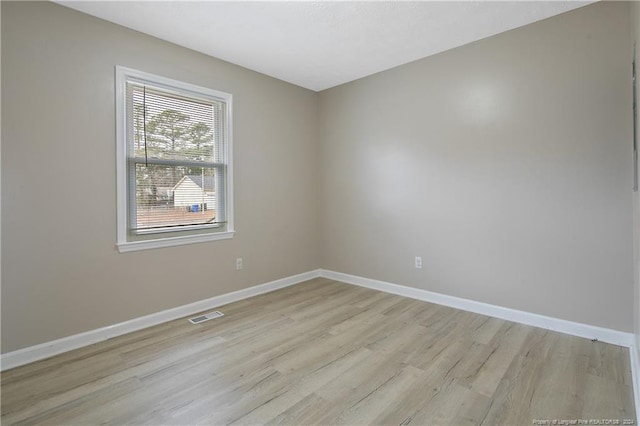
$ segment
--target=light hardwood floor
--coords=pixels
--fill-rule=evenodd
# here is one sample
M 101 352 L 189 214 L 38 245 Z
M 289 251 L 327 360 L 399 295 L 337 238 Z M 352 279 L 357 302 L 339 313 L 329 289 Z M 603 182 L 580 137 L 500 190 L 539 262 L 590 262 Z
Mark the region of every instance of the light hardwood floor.
M 226 316 L 197 325 L 177 320 L 4 372 L 1 376 L 1 424 L 74 424 L 356 424 L 435 425 L 443 424 L 532 425 L 534 420 L 557 419 L 635 419 L 628 349 L 327 280 L 317 279 L 219 308 Z

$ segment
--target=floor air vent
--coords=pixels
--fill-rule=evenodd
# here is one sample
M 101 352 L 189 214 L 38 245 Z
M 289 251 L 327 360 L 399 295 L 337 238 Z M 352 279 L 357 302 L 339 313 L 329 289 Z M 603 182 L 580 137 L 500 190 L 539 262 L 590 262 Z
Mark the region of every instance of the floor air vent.
M 214 311 L 206 314 L 191 318 L 187 320 L 193 324 L 197 324 L 213 319 L 220 317 L 224 315 L 222 312 L 218 311 Z

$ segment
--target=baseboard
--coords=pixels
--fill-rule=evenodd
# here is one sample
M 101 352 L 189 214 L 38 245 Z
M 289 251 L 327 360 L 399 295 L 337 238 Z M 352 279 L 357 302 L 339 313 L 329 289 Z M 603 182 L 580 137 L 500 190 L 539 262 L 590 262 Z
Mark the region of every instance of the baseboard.
M 125 334 L 201 312 L 213 308 L 303 282 L 318 277 L 323 277 L 359 286 L 451 307 L 511 321 L 591 339 L 597 339 L 601 341 L 631 348 L 630 354 L 637 400 L 640 396 L 640 362 L 635 346 L 633 334 L 512 309 L 386 282 L 332 271 L 319 269 L 258 285 L 134 319 L 117 324 L 74 335 L 0 355 L 0 372 Z
M 629 348 L 629 350 L 636 416 L 640 419 L 640 358 L 634 334 L 560 319 L 461 298 L 372 279 L 328 270 L 320 270 L 320 276 L 326 278 L 346 283 L 441 305 L 515 322 L 585 338 L 593 339 Z
M 236 291 L 141 317 L 113 325 L 62 338 L 49 342 L 29 347 L 0 355 L 0 371 L 6 370 L 53 356 L 65 352 L 159 324 L 191 315 L 210 309 L 300 283 L 320 276 L 320 270 L 314 270 Z
M 572 335 L 601 341 L 621 346 L 631 347 L 633 343 L 633 334 L 605 328 L 555 318 L 532 313 L 498 306 L 424 290 L 357 276 L 326 270 L 320 270 L 320 276 L 346 283 L 433 303 L 524 324 L 560 332 Z

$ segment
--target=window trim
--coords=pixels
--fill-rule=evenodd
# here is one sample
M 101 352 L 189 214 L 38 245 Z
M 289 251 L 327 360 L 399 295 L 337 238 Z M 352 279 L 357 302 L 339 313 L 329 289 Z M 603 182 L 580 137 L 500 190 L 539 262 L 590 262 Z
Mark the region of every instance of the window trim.
M 116 92 L 116 161 L 117 247 L 120 253 L 140 250 L 151 249 L 226 239 L 232 239 L 235 233 L 233 218 L 233 156 L 232 95 L 227 93 L 140 71 L 116 65 L 115 72 Z M 226 115 L 225 119 L 226 133 L 226 158 L 225 203 L 226 231 L 213 232 L 216 227 L 209 226 L 195 227 L 202 233 L 195 233 L 143 240 L 128 240 L 129 193 L 127 188 L 128 164 L 127 150 L 126 101 L 125 84 L 130 78 L 151 84 L 175 93 L 177 88 L 181 91 L 190 92 L 197 96 L 205 95 L 222 100 L 226 103 Z M 190 230 L 185 230 L 167 232 L 167 234 Z

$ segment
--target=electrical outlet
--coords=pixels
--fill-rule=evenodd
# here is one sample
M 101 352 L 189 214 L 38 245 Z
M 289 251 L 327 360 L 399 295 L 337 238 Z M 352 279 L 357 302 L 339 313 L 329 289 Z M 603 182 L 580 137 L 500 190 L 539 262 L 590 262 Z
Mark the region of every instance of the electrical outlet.
M 415 258 L 415 268 L 418 269 L 422 269 L 422 258 L 417 256 Z
M 237 258 L 236 261 L 236 270 L 240 270 L 243 269 L 243 259 L 241 258 Z

